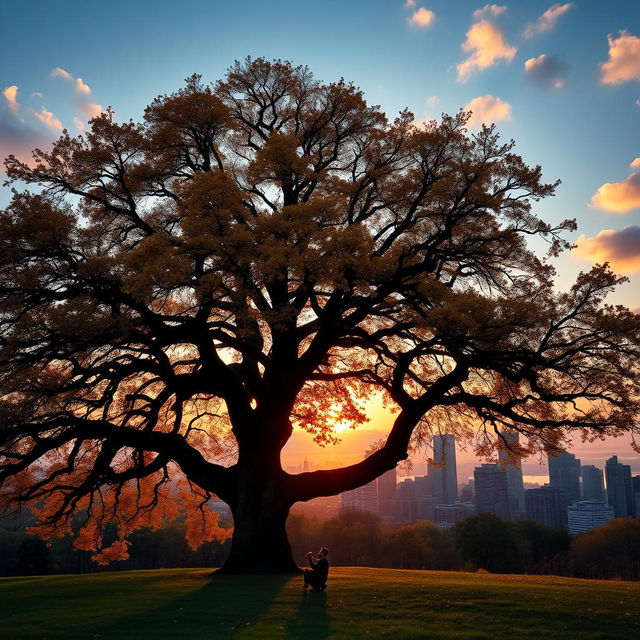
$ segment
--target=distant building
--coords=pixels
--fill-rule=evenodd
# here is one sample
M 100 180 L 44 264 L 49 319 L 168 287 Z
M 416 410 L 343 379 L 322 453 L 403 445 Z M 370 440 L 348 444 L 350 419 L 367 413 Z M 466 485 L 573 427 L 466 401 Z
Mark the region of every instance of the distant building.
M 525 490 L 525 498 L 527 518 L 548 526 L 560 529 L 568 529 L 567 506 L 567 502 L 564 492 L 552 487 L 542 487 L 537 489 Z
M 617 456 L 613 456 L 606 461 L 605 470 L 607 489 L 607 498 L 608 502 L 614 509 L 615 518 L 635 516 L 635 497 L 633 493 L 633 489 L 630 465 L 624 465 L 618 462 Z
M 439 504 L 434 507 L 433 521 L 439 526 L 443 528 L 449 528 L 459 521 L 463 520 L 471 515 L 471 511 L 467 505 L 460 503 L 456 503 L 454 504 Z
M 492 513 L 501 518 L 507 520 L 511 519 L 511 513 L 509 505 L 509 497 L 507 481 L 507 472 L 496 464 L 482 464 L 481 466 L 474 469 L 475 500 L 476 510 L 477 513 Z
M 613 507 L 601 501 L 593 500 L 585 500 L 583 501 L 578 501 L 569 506 L 567 510 L 568 514 L 568 529 L 571 534 L 578 534 L 587 532 L 605 524 L 615 517 Z
M 635 517 L 640 519 L 640 475 L 632 477 L 632 487 L 635 499 Z
M 433 478 L 429 476 L 415 476 L 414 480 L 415 484 L 415 494 L 417 498 L 433 497 L 433 489 L 432 491 Z
M 355 489 L 340 494 L 340 508 L 351 509 L 358 511 L 364 511 L 376 514 L 378 513 L 378 505 L 377 484 L 375 480 Z
M 507 477 L 507 487 L 509 498 L 510 515 L 512 519 L 518 519 L 524 516 L 526 511 L 524 491 L 523 477 L 520 458 L 514 455 L 513 451 L 505 450 L 499 450 L 498 457 L 500 466 L 506 471 Z M 513 431 L 508 431 L 503 434 L 508 445 L 517 450 L 519 442 L 519 436 L 517 432 Z
M 581 467 L 582 483 L 582 494 L 583 500 L 591 501 L 593 500 L 605 502 L 604 478 L 602 470 L 592 465 L 585 465 Z
M 377 487 L 378 515 L 384 519 L 390 519 L 395 518 L 396 514 L 397 481 L 396 468 L 395 467 L 376 478 Z
M 439 503 L 450 504 L 457 502 L 458 498 L 457 483 L 457 467 L 456 462 L 455 439 L 453 435 L 449 434 L 436 434 L 433 438 L 433 460 L 435 464 L 429 465 L 428 470 L 428 475 L 432 484 L 431 489 L 433 495 Z
M 580 500 L 580 460 L 576 458 L 572 453 L 564 452 L 554 455 L 549 455 L 548 459 L 550 486 L 563 492 L 568 504 Z

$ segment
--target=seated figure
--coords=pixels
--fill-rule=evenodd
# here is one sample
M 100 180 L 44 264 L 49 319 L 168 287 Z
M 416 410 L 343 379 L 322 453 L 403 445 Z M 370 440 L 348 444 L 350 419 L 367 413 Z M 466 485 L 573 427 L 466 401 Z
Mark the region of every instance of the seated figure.
M 305 557 L 309 564 L 310 569 L 304 569 L 304 582 L 303 589 L 312 588 L 312 591 L 325 591 L 329 568 L 329 563 L 327 558 L 329 550 L 325 547 L 322 547 L 319 552 L 317 558 L 314 557 L 312 552 L 308 552 Z

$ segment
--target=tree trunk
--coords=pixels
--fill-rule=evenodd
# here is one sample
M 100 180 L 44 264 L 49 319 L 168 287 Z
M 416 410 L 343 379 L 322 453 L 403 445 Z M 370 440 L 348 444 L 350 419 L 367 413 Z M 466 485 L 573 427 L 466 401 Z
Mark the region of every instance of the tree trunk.
M 221 570 L 225 573 L 296 573 L 301 571 L 293 559 L 286 529 L 286 522 L 291 505 L 286 496 L 281 495 L 283 487 L 277 487 L 278 483 L 265 482 L 262 486 L 246 490 L 240 490 L 231 506 L 234 522 L 234 528 L 229 556 Z

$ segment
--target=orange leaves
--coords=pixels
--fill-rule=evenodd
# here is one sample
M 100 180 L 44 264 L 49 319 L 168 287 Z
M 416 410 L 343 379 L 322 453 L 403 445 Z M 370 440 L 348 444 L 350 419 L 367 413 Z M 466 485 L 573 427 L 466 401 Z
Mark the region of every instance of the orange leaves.
M 248 178 L 256 184 L 266 180 L 273 180 L 290 187 L 296 181 L 303 180 L 311 175 L 310 159 L 300 155 L 298 151 L 299 140 L 295 135 L 289 134 L 273 133 L 256 153 L 255 159 L 248 168 Z

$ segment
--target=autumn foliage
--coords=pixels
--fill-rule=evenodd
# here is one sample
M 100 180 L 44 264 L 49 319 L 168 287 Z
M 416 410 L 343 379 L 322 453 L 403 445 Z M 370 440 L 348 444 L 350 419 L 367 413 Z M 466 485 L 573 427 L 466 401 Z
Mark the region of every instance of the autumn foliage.
M 15 193 L 0 223 L 0 480 L 5 504 L 27 501 L 39 506 L 43 529 L 62 531 L 76 511 L 86 519 L 77 544 L 95 551 L 98 562 L 124 556 L 129 532 L 177 516 L 176 500 L 186 514 L 194 544 L 224 535 L 205 503 L 215 494 L 230 505 L 235 524 L 228 570 L 294 569 L 284 524 L 292 503 L 355 488 L 393 467 L 434 431 L 451 431 L 473 439 L 480 454 L 507 445 L 501 434 L 512 428 L 523 434 L 520 454 L 559 447 L 570 434 L 589 439 L 638 430 L 638 318 L 623 307 L 604 306 L 603 298 L 620 280 L 603 265 L 581 274 L 569 292 L 555 294 L 549 258 L 569 246 L 563 236 L 575 223 L 546 224 L 531 211 L 535 201 L 552 195 L 556 185 L 544 183 L 540 166 L 530 167 L 488 126 L 469 134 L 465 112 L 417 127 L 406 110 L 391 122 L 349 82 L 321 83 L 304 66 L 250 59 L 232 66 L 225 79 L 210 87 L 193 75 L 177 93 L 157 97 L 146 110 L 143 123 L 118 123 L 110 110 L 93 119 L 90 132 L 75 138 L 65 132 L 49 152 L 35 151 L 32 166 L 10 157 L 5 166 L 9 180 L 37 188 Z M 376 392 L 397 411 L 386 441 L 362 462 L 340 469 L 291 475 L 282 470 L 279 455 L 296 425 L 311 432 L 320 445 L 334 441 L 328 413 L 357 425 L 366 420 L 364 399 Z M 100 531 L 107 522 L 117 522 L 120 538 L 110 549 L 101 549 Z M 548 257 L 536 256 L 527 245 L 531 237 L 548 242 Z

